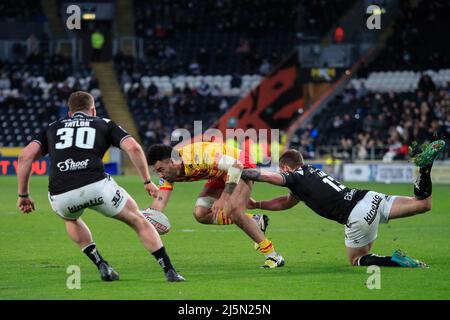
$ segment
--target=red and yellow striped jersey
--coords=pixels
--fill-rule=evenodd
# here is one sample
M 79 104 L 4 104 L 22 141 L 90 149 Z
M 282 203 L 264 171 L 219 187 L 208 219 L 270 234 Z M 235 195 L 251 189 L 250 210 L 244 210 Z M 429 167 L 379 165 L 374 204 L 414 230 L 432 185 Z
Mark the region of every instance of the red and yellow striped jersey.
M 177 149 L 182 159 L 182 165 L 184 170 L 183 174 L 175 179 L 175 181 L 186 182 L 192 181 L 207 180 L 221 177 L 225 178 L 227 171 L 219 169 L 219 161 L 224 154 L 237 160 L 240 159 L 241 153 L 240 149 L 222 143 L 210 142 L 196 142 Z M 173 184 L 172 183 L 160 178 L 160 190 L 173 190 Z

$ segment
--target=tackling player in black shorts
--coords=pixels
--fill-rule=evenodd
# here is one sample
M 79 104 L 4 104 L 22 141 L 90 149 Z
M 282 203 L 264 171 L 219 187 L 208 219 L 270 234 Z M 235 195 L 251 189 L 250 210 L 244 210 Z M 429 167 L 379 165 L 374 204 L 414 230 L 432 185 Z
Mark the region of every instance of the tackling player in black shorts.
M 372 245 L 376 238 L 379 223 L 387 223 L 389 219 L 402 218 L 431 210 L 431 194 L 432 188 L 430 174 L 431 168 L 434 160 L 445 145 L 445 141 L 439 140 L 432 143 L 415 158 L 415 162 L 420 168 L 420 173 L 415 184 L 414 191 L 415 197 L 390 196 L 367 190 L 349 189 L 322 171 L 304 163 L 301 154 L 295 150 L 288 150 L 281 156 L 279 161 L 280 173 L 265 171 L 258 169 L 245 169 L 242 175 L 243 179 L 266 182 L 276 185 L 288 187 L 291 192 L 287 195 L 264 201 L 256 201 L 252 198 L 248 205 L 248 209 L 262 209 L 275 211 L 288 209 L 301 202 L 323 217 L 345 225 L 345 242 L 348 258 L 352 265 L 367 266 L 371 265 L 413 267 L 426 267 L 425 263 L 407 256 L 399 250 L 395 251 L 392 256 L 380 256 L 370 253 Z

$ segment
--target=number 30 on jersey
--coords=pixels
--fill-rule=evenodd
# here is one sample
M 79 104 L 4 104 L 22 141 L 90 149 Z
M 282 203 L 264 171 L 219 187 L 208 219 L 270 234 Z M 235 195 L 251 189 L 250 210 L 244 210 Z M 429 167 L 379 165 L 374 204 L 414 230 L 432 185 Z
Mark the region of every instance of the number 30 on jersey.
M 64 149 L 69 148 L 73 146 L 84 149 L 93 149 L 95 141 L 96 129 L 89 127 L 82 127 L 78 128 L 62 128 L 58 129 L 56 133 L 59 138 L 59 142 L 55 146 L 56 149 Z

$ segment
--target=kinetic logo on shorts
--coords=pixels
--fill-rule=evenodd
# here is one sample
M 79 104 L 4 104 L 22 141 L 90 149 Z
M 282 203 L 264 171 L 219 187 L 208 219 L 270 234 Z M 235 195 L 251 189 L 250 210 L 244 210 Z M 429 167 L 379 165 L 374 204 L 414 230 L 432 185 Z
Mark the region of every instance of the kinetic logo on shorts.
M 73 213 L 85 208 L 86 208 L 103 204 L 104 202 L 103 197 L 99 197 L 89 200 L 89 201 L 82 204 L 72 206 L 67 208 L 71 214 L 72 213 Z
M 63 162 L 59 162 L 57 165 L 58 169 L 62 172 L 69 171 L 74 171 L 79 170 L 86 169 L 88 165 L 89 159 L 86 159 L 82 161 L 75 162 L 73 159 L 69 158 Z
M 368 224 L 369 225 L 371 225 L 376 217 L 378 208 L 382 200 L 381 196 L 375 195 L 371 203 L 371 209 L 367 215 L 364 219 Z

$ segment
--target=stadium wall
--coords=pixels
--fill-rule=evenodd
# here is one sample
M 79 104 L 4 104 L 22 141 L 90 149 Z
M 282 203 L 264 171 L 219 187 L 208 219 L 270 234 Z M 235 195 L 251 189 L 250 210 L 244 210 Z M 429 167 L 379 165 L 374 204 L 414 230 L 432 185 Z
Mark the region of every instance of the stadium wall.
M 415 180 L 418 174 L 418 168 L 412 164 L 404 163 L 377 163 L 374 162 L 370 163 L 352 163 L 344 164 L 342 168 L 342 177 L 344 181 L 355 182 L 371 182 L 394 183 L 409 183 Z M 450 166 L 443 164 L 434 164 L 432 172 L 432 177 L 433 183 L 450 183 Z

